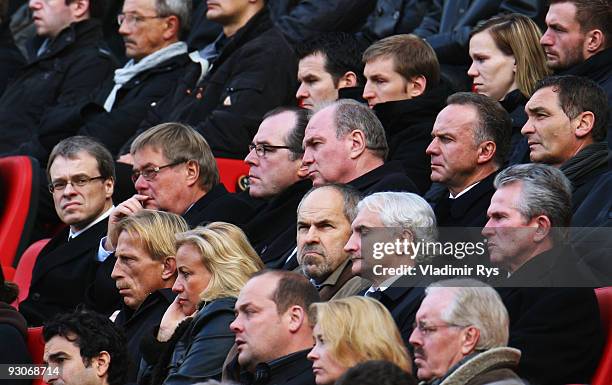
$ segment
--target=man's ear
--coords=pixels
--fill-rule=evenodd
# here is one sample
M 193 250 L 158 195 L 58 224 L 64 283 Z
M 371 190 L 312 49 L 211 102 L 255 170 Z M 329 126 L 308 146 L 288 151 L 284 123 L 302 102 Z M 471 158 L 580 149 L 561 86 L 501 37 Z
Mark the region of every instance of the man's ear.
M 491 141 L 486 141 L 479 144 L 478 149 L 478 154 L 477 163 L 482 164 L 486 163 L 492 160 L 496 153 L 496 146 L 495 142 Z
M 178 39 L 180 35 L 180 22 L 177 16 L 172 15 L 167 17 L 166 16 L 165 25 L 165 29 L 162 36 L 165 40 L 169 40 Z
M 338 89 L 342 88 L 353 87 L 357 86 L 357 75 L 352 71 L 348 71 L 339 79 L 338 84 Z
M 595 123 L 595 117 L 592 111 L 585 111 L 581 113 L 574 119 L 576 123 L 575 134 L 577 138 L 583 139 L 590 134 Z
M 284 316 L 287 317 L 288 328 L 291 333 L 295 333 L 299 331 L 303 324 L 308 321 L 307 319 L 307 315 L 304 309 L 301 306 L 296 305 L 292 306 L 286 311 Z
M 605 37 L 602 31 L 598 29 L 588 31 L 585 37 L 585 44 L 584 48 L 589 55 L 593 55 L 598 52 L 605 47 L 604 43 Z
M 90 17 L 90 0 L 76 0 L 69 4 L 70 9 L 71 9 L 74 21 L 80 21 Z
M 110 354 L 106 351 L 101 351 L 97 356 L 92 358 L 91 364 L 96 371 L 97 377 L 105 377 L 108 373 L 110 365 L 111 359 Z
M 161 275 L 162 279 L 166 281 L 172 279 L 176 274 L 176 260 L 174 256 L 167 256 L 164 260 L 162 269 L 162 273 Z
M 347 135 L 350 142 L 350 153 L 349 155 L 351 159 L 355 159 L 359 157 L 366 150 L 367 146 L 365 137 L 364 133 L 360 130 L 353 130 Z
M 423 75 L 419 75 L 412 78 L 408 83 L 407 87 L 410 98 L 413 98 L 421 95 L 425 92 L 427 83 L 426 79 Z
M 534 242 L 540 242 L 548 238 L 549 234 L 550 234 L 552 225 L 550 219 L 544 215 L 540 215 L 531 220 L 537 225 L 536 233 L 535 231 L 534 236 Z
M 465 356 L 473 352 L 475 349 L 480 337 L 480 330 L 473 326 L 467 326 L 462 332 L 461 353 Z
M 114 190 L 114 179 L 111 177 L 107 178 L 109 179 L 104 180 L 103 184 L 105 191 L 105 196 L 107 199 L 112 197 Z
M 200 165 L 194 160 L 190 160 L 186 162 L 187 182 L 189 187 L 197 183 L 199 183 Z

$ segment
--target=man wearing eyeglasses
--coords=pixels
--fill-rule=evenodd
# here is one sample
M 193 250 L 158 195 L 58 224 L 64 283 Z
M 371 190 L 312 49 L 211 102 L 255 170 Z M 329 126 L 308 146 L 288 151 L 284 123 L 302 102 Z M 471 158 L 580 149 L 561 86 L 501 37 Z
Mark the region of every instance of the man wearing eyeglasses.
M 46 159 L 51 149 L 59 140 L 75 134 L 94 137 L 104 144 L 114 156 L 135 132 L 151 105 L 155 105 L 170 91 L 191 61 L 187 52 L 187 45 L 180 40 L 187 32 L 190 17 L 191 1 L 144 0 L 125 0 L 121 13 L 117 16 L 118 30 L 124 41 L 126 56 L 130 59 L 123 67 L 116 70 L 113 76 L 108 78 L 90 100 L 68 106 L 44 121 L 40 128 L 40 135 L 21 147 L 17 152 L 34 156 L 41 160 Z M 122 170 L 118 168 L 117 171 L 120 176 Z
M 102 28 L 97 18 L 102 17 L 104 10 L 104 2 L 97 0 L 30 0 L 29 5 L 37 35 L 33 43 L 33 50 L 27 64 L 5 91 L 0 100 L 0 154 L 14 152 L 21 144 L 29 142 L 33 136 L 39 134 L 39 124 L 57 115 L 58 111 L 72 104 L 83 102 L 100 83 L 111 74 L 116 63 L 103 39 Z
M 251 197 L 266 200 L 266 204 L 244 227 L 250 241 L 267 266 L 276 268 L 282 256 L 295 247 L 296 221 L 296 212 L 299 202 L 312 185 L 311 181 L 306 178 L 301 166 L 303 150 L 301 146 L 305 128 L 309 117 L 309 111 L 295 107 L 279 107 L 267 113 L 251 143 L 245 161 L 250 167 L 248 192 Z
M 27 299 L 18 308 L 32 326 L 38 326 L 56 314 L 71 311 L 81 303 L 88 303 L 84 294 L 90 284 L 96 280 L 99 267 L 103 261 L 99 257 L 99 239 L 105 234 L 109 215 L 113 208 L 112 197 L 115 177 L 113 157 L 102 145 L 90 138 L 81 136 L 75 136 L 60 142 L 53 150 L 48 162 L 47 175 L 50 181 L 49 188 L 58 216 L 68 227 L 55 236 L 41 251 L 33 268 L 31 285 Z M 97 278 L 108 283 L 112 289 L 113 282 L 109 274 Z

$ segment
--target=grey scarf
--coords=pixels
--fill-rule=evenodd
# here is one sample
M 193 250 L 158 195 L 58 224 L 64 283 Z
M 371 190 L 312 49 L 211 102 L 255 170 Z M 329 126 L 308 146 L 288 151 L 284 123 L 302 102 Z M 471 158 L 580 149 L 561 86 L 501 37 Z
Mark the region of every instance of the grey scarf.
M 572 183 L 575 186 L 581 184 L 582 179 L 589 176 L 591 172 L 607 163 L 608 159 L 608 146 L 607 142 L 596 142 L 586 147 L 580 151 L 572 158 L 567 161 L 560 166 L 560 169 L 564 174 Z

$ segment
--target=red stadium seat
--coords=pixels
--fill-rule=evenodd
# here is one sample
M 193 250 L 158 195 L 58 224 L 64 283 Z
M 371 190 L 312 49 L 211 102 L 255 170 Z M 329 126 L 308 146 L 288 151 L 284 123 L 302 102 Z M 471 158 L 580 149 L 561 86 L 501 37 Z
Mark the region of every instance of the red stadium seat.
M 7 281 L 13 281 L 15 273 L 15 269 L 11 266 L 1 265 L 2 270 L 4 278 Z
M 591 385 L 610 385 L 612 382 L 612 287 L 604 287 L 595 290 L 599 305 L 602 322 L 606 336 L 606 341 L 603 354 L 600 360 L 599 365 L 593 378 Z
M 29 244 L 30 233 L 33 225 L 38 203 L 38 175 L 39 165 L 35 159 L 25 156 L 0 157 L 0 264 L 8 266 L 16 266 L 15 257 L 21 254 Z
M 249 166 L 243 161 L 238 159 L 220 158 L 215 158 L 219 170 L 221 183 L 225 186 L 227 190 L 231 192 L 244 191 L 247 186 L 247 179 L 249 171 Z
M 48 243 L 50 239 L 43 239 L 34 243 L 28 247 L 21 257 L 17 266 L 14 277 L 13 282 L 19 286 L 19 295 L 17 300 L 17 304 L 20 303 L 27 298 L 29 291 L 32 275 L 33 268 L 37 258 L 42 248 Z
M 43 359 L 44 349 L 45 343 L 42 334 L 43 327 L 29 327 L 28 330 L 28 342 L 27 340 L 28 347 L 32 360 L 33 364 L 43 364 Z M 46 384 L 41 378 L 32 380 L 32 385 L 42 385 Z

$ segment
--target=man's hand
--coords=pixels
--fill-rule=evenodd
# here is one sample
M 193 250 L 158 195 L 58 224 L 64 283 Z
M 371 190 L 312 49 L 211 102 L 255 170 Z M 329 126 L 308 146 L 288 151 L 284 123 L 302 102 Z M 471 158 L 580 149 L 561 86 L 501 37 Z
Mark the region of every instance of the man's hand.
M 103 247 L 108 251 L 114 250 L 116 246 L 119 234 L 116 233 L 116 225 L 124 217 L 133 215 L 144 209 L 142 202 L 150 198 L 146 195 L 134 194 L 132 197 L 118 205 L 111 213 L 108 222 L 108 227 L 106 241 Z

